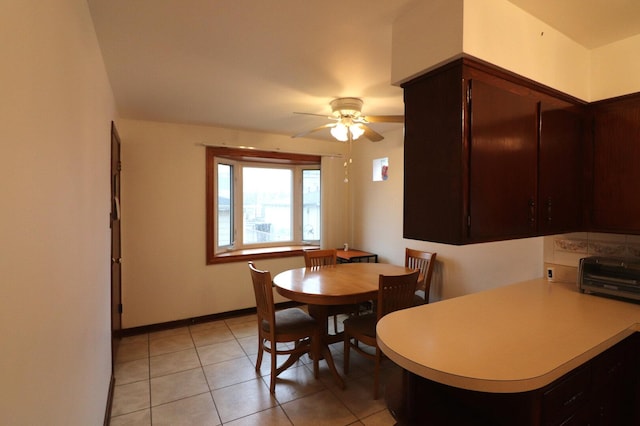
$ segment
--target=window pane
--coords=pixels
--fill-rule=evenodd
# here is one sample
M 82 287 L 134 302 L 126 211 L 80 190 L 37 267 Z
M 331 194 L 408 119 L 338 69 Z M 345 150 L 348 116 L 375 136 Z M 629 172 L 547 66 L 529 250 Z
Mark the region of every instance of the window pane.
M 303 202 L 302 211 L 303 240 L 308 241 L 315 241 L 320 240 L 320 199 L 320 170 L 303 170 L 302 177 L 303 184 L 302 191 Z
M 249 244 L 269 242 L 292 241 L 292 184 L 293 174 L 291 170 L 279 169 L 243 167 L 243 219 L 244 223 L 243 230 L 243 244 Z
M 218 246 L 229 246 L 233 244 L 233 209 L 232 201 L 233 165 L 218 164 L 217 183 L 217 218 L 216 222 L 217 226 Z

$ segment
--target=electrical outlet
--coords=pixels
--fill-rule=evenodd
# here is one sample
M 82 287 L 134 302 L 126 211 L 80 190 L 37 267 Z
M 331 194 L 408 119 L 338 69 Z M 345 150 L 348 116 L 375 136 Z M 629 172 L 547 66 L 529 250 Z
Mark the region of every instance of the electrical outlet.
M 548 281 L 554 281 L 555 276 L 554 275 L 554 268 L 552 267 L 547 267 L 546 270 L 546 274 Z

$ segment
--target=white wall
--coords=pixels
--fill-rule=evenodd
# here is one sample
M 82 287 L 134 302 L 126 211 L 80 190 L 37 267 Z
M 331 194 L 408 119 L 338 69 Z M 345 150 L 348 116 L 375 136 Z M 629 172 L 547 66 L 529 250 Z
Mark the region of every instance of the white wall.
M 640 36 L 631 37 L 593 50 L 589 50 L 506 0 L 435 0 L 426 2 L 415 2 L 414 7 L 398 18 L 393 27 L 391 81 L 398 85 L 465 53 L 479 58 L 523 76 L 586 101 L 594 101 L 640 91 Z
M 591 55 L 591 71 L 592 91 L 591 102 L 640 91 L 640 49 L 640 35 L 639 35 L 592 50 Z
M 111 369 L 110 343 L 110 258 L 109 201 L 110 123 L 116 114 L 114 104 L 86 2 L 82 0 L 61 0 L 54 2 L 22 0 L 0 2 L 0 115 L 2 123 L 0 127 L 0 195 L 0 275 L 2 294 L 0 298 L 0 425 L 99 425 L 104 420 Z
M 205 148 L 201 144 L 218 144 L 225 143 L 229 146 L 252 146 L 259 149 L 314 153 L 321 154 L 342 153 L 345 144 L 283 136 L 232 130 L 213 127 L 127 120 L 120 120 L 117 127 L 122 140 L 123 171 L 122 176 L 123 278 L 123 327 L 127 328 L 231 311 L 256 306 L 246 261 L 222 264 L 205 265 Z M 326 202 L 323 210 L 336 217 L 328 222 L 322 231 L 328 247 L 340 245 L 344 242 L 346 193 L 342 180 L 342 158 L 324 157 L 322 189 Z M 305 265 L 301 256 L 281 259 L 256 261 L 258 267 L 270 270 L 273 275 L 283 270 Z
M 463 51 L 469 54 L 556 89 L 584 100 L 590 100 L 589 65 L 590 56 L 588 50 L 551 27 L 505 0 L 464 0 L 464 31 Z
M 430 0 L 428 1 L 416 1 L 412 7 L 396 19 L 392 28 L 392 48 L 391 83 L 398 85 L 460 55 L 463 50 L 463 0 L 454 1 L 450 0 Z

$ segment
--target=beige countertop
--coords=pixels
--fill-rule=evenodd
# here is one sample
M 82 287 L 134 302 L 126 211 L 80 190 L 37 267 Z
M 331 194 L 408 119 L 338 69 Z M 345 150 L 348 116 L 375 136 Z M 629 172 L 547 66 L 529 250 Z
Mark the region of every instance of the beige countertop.
M 505 393 L 528 391 L 541 388 L 592 358 L 640 329 L 640 305 L 580 293 L 575 284 L 550 283 L 545 278 L 515 284 L 400 311 L 385 316 L 377 326 L 378 341 L 383 352 L 398 365 L 418 375 L 440 383 L 471 390 Z

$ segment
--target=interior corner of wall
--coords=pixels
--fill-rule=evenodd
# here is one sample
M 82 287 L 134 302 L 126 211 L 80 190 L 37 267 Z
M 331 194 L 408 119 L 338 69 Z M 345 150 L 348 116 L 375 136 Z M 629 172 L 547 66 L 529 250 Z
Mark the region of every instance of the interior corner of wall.
M 610 98 L 640 91 L 640 81 L 637 77 L 640 72 L 640 58 L 636 53 L 640 47 L 640 34 L 592 50 L 590 58 L 590 101 L 595 101 Z

